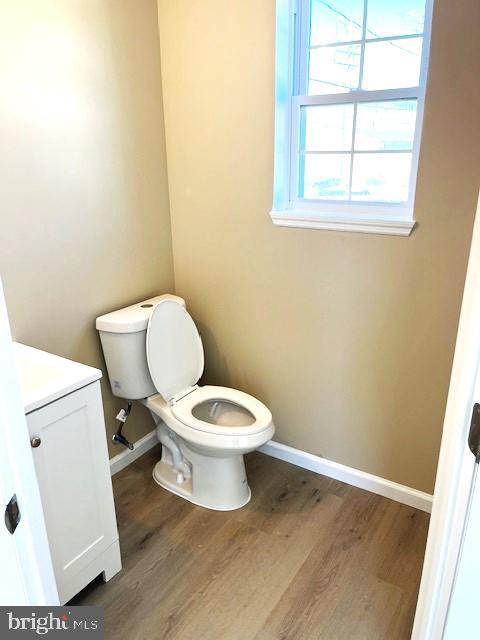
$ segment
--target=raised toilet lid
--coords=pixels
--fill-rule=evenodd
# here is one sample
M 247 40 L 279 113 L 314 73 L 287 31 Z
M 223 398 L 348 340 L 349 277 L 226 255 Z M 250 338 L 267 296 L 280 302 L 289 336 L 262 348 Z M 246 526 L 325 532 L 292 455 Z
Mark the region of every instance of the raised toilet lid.
M 149 370 L 155 387 L 165 400 L 169 400 L 194 386 L 202 374 L 204 366 L 204 353 L 200 336 L 193 320 L 184 307 L 172 300 L 164 300 L 157 304 L 151 314 L 147 329 L 146 342 L 146 351 Z

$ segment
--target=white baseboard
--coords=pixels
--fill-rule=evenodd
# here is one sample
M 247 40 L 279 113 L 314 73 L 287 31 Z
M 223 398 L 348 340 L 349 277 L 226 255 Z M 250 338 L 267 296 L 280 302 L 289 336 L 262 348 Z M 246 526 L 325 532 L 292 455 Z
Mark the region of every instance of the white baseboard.
M 274 441 L 270 441 L 259 450 L 265 454 L 285 461 L 295 465 L 374 493 L 424 511 L 430 513 L 432 505 L 432 495 L 344 465 L 329 460 Z M 125 449 L 110 460 L 111 475 L 116 474 L 156 445 L 158 440 L 154 429 L 134 444 L 134 450 Z
M 110 459 L 110 468 L 112 476 L 126 467 L 156 445 L 158 441 L 155 430 L 153 430 L 134 443 L 134 450 L 126 449 L 126 448 L 117 455 Z
M 259 450 L 265 454 L 285 461 L 295 465 L 385 497 L 429 513 L 431 512 L 433 496 L 429 494 L 347 466 L 329 460 L 294 448 L 274 441 L 270 441 Z

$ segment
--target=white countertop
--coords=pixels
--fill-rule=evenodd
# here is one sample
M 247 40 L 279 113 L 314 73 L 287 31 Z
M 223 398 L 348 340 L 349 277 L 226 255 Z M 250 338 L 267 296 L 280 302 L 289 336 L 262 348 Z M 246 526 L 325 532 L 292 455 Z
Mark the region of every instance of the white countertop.
M 89 384 L 101 378 L 103 373 L 98 369 L 63 358 L 20 343 L 13 342 L 16 361 L 20 376 L 21 389 L 25 412 L 28 413 Z

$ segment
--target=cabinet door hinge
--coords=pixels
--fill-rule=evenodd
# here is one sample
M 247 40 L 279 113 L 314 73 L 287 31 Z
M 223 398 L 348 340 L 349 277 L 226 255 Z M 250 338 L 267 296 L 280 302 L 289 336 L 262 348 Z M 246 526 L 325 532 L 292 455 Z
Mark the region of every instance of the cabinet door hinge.
M 473 407 L 472 415 L 469 434 L 468 439 L 468 445 L 476 459 L 476 463 L 480 462 L 480 403 L 475 403 Z
M 12 534 L 14 533 L 19 523 L 21 518 L 21 514 L 16 495 L 14 494 L 5 509 L 5 524 L 8 531 Z

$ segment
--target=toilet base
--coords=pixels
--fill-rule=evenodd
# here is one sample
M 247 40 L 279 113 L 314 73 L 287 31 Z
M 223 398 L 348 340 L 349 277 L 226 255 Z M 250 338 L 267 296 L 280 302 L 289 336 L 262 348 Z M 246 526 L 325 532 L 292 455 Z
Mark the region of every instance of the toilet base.
M 184 478 L 183 482 L 178 482 L 177 473 L 169 461 L 169 457 L 162 458 L 155 466 L 152 474 L 155 482 L 172 493 L 189 501 L 199 506 L 218 511 L 228 511 L 237 509 L 246 505 L 251 500 L 251 491 L 246 478 L 243 456 L 233 456 L 226 458 L 208 457 L 189 450 L 188 458 L 192 465 L 192 475 L 188 478 Z M 181 450 L 185 450 L 184 445 Z

